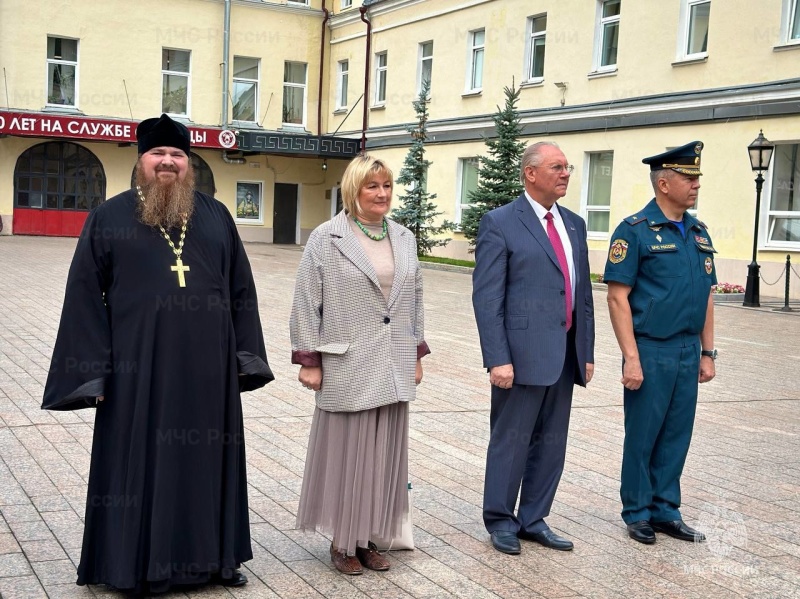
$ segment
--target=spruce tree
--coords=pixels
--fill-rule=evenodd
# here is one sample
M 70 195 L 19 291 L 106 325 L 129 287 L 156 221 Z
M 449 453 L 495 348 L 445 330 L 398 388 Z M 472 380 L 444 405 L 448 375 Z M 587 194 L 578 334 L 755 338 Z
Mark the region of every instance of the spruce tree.
M 418 97 L 413 103 L 418 122 L 407 128 L 412 138 L 411 146 L 405 158 L 404 163 L 396 182 L 405 187 L 405 194 L 397 196 L 401 206 L 392 211 L 391 217 L 412 231 L 416 239 L 418 256 L 428 255 L 434 247 L 445 246 L 451 239 L 436 237 L 453 229 L 455 225 L 445 220 L 440 226 L 434 226 L 433 222 L 442 212 L 436 210 L 437 206 L 432 202 L 437 196 L 427 192 L 425 179 L 428 168 L 432 163 L 424 158 L 425 150 L 424 146 L 427 136 L 429 83 L 425 81 Z
M 473 252 L 481 218 L 489 211 L 515 200 L 523 190 L 523 186 L 519 179 L 521 158 L 526 146 L 519 139 L 522 129 L 516 106 L 521 91 L 512 84 L 511 88 L 504 87 L 505 103 L 503 108 L 497 107 L 497 111 L 493 117 L 497 138 L 485 139 L 488 150 L 488 156 L 481 156 L 478 170 L 479 180 L 478 187 L 469 193 L 468 198 L 471 206 L 462 213 L 461 228 L 465 236 L 470 242 L 470 252 Z

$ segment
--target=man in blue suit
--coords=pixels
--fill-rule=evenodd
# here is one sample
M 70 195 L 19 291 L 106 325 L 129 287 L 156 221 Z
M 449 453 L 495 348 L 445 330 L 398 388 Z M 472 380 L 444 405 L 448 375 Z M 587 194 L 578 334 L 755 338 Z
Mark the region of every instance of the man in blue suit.
M 476 247 L 476 265 L 473 275 L 473 303 L 485 366 L 490 372 L 491 391 L 490 439 L 487 454 L 483 514 L 494 548 L 506 554 L 520 554 L 520 539 L 531 540 L 553 549 L 572 550 L 572 542 L 554 533 L 543 520 L 549 514 L 563 469 L 574 383 L 584 386 L 592 379 L 594 360 L 594 315 L 585 222 L 579 216 L 555 203 L 566 194 L 572 167 L 556 143 L 540 142 L 527 147 L 521 162 L 521 179 L 526 190 L 514 201 L 486 214 L 481 221 Z

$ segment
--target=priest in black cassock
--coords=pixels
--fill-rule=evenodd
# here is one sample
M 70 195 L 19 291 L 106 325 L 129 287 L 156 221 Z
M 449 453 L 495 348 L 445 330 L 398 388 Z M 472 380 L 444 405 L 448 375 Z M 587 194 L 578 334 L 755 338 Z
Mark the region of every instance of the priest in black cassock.
M 62 316 L 42 408 L 62 411 L 96 406 L 95 425 L 78 584 L 104 584 L 135 593 L 162 592 L 176 585 L 214 583 L 237 586 L 248 581 L 237 569 L 252 556 L 249 529 L 243 419 L 240 392 L 258 389 L 273 379 L 267 360 L 251 267 L 228 209 L 216 199 L 194 190 L 189 131 L 164 115 L 143 121 L 137 128 L 139 159 L 136 168 L 136 188 L 113 197 L 91 212 L 79 239 L 69 273 Z

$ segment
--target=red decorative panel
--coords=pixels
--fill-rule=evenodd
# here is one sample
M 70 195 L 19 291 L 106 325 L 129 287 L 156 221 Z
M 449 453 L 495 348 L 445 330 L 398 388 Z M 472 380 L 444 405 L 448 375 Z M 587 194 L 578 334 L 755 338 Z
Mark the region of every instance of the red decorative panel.
M 14 208 L 13 234 L 20 235 L 54 236 L 63 237 L 78 237 L 89 213 L 85 211 L 72 211 L 18 208 Z

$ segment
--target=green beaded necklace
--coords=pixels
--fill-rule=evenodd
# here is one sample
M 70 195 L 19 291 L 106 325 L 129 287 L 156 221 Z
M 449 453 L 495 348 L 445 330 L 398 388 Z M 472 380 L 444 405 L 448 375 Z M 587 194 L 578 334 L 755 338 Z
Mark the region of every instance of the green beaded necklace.
M 353 219 L 361 231 L 367 236 L 371 239 L 375 241 L 381 241 L 387 236 L 388 232 L 388 228 L 387 221 L 383 218 L 382 225 L 382 233 L 378 235 L 373 235 L 358 219 L 354 218 Z

